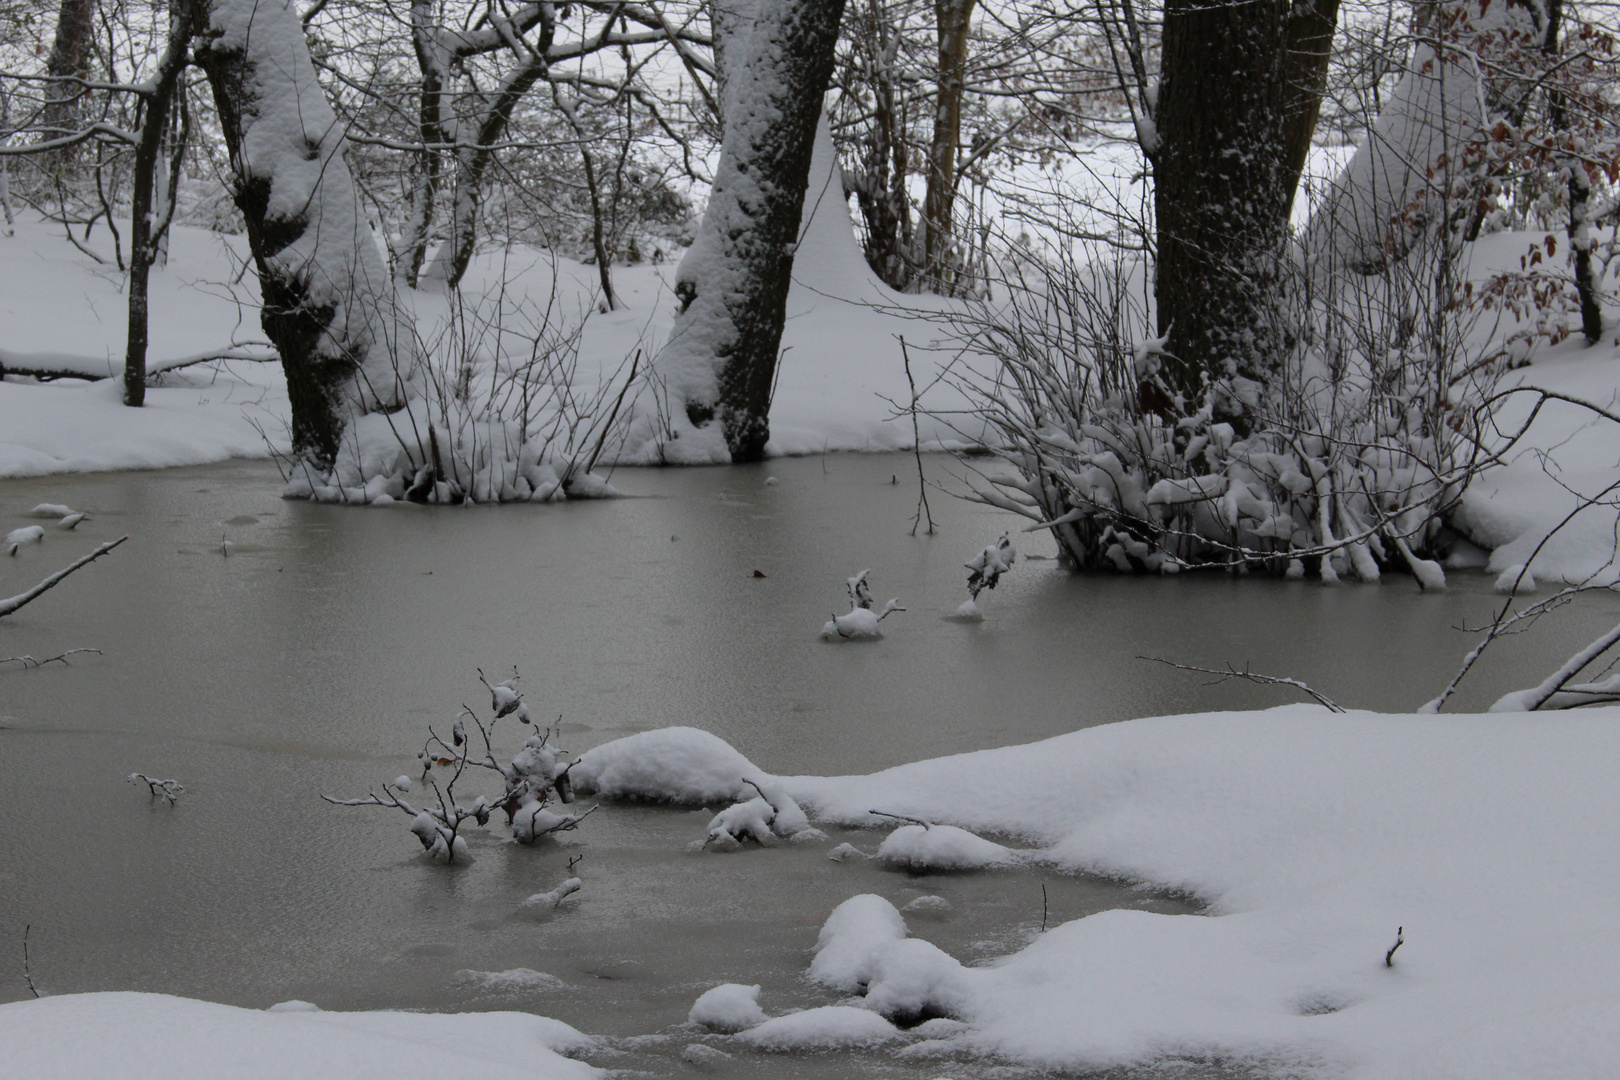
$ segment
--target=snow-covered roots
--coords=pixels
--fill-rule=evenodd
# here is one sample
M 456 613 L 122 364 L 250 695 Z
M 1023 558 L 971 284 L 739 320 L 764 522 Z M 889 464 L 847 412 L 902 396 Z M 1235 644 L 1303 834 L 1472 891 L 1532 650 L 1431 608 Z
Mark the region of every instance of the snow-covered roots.
M 501 293 L 475 301 L 453 291 L 446 315 L 416 344 L 420 361 L 413 370 L 396 372 L 401 407 L 352 417 L 335 460 L 328 469 L 297 459 L 288 468 L 286 496 L 328 502 L 376 505 L 396 501 L 447 504 L 554 501 L 611 496 L 613 488 L 591 470 L 606 455 L 610 460 L 622 437 L 627 403 L 632 401 L 644 367 L 640 350 L 613 369 L 581 371 L 579 347 L 584 318 L 565 322 L 553 296 L 543 308 Z
M 394 807 L 410 817 L 409 831 L 415 835 L 430 858 L 450 863 L 470 860 L 470 851 L 459 831 L 469 819 L 484 827 L 495 809 L 505 812 L 515 841 L 529 845 L 548 835 L 576 828 L 580 821 L 598 808 L 594 805 L 580 813 L 560 813 L 550 809 L 553 799 L 565 805 L 573 802 L 573 794 L 564 752 L 555 744 L 561 728 L 529 736 L 511 760 L 503 762 L 493 752 L 492 737 L 499 720 L 511 714 L 525 725 L 532 725 L 516 676 L 492 685 L 480 670 L 479 677 L 490 693 L 492 718 L 487 722 L 466 706 L 452 721 L 450 743 L 441 738 L 432 726 L 418 757 L 422 765 L 421 780 L 433 797 L 419 808 L 404 797 L 415 787 L 411 777 L 402 775 L 363 798 L 339 799 L 325 794 L 321 797 L 334 805 Z M 464 806 L 457 799 L 456 788 L 470 769 L 494 772 L 504 781 L 504 790 L 496 797 L 480 795 Z M 529 900 L 552 899 L 551 907 L 579 886 L 576 878 L 573 884 Z M 479 734 L 483 752 L 475 757 L 466 721 L 470 720 Z

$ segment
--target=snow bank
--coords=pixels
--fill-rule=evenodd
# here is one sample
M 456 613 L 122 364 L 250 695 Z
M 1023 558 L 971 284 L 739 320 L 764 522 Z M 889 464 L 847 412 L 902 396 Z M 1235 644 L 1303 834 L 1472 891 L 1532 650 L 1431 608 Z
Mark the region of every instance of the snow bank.
M 1338 715 L 1295 704 L 1267 711 L 1158 718 L 1094 727 L 1042 742 L 920 762 L 867 776 L 779 778 L 816 821 L 870 826 L 872 806 L 894 807 L 941 824 L 1028 838 L 1053 870 L 1095 872 L 1185 891 L 1206 901 L 1212 917 L 1110 911 L 1057 926 L 991 967 L 970 967 L 910 935 L 900 914 L 880 896 L 858 895 L 835 910 L 823 928 L 808 976 L 897 1017 L 943 1015 L 962 1021 L 941 1047 L 1052 1069 L 1099 1069 L 1189 1055 L 1381 1080 L 1423 1076 L 1483 1080 L 1610 1075 L 1620 1049 L 1620 846 L 1620 788 L 1612 783 L 1612 762 L 1620 757 L 1620 707 L 1547 715 Z M 717 739 L 708 748 L 724 761 L 737 753 Z M 1406 944 L 1385 966 L 1399 926 Z M 748 1039 L 771 1037 L 763 1024 Z
M 853 1006 L 824 1006 L 771 1019 L 744 1033 L 742 1040 L 758 1048 L 774 1052 L 817 1051 L 871 1047 L 904 1038 L 898 1028 L 873 1012 Z
M 570 772 L 576 791 L 584 795 L 593 793 L 609 798 L 636 799 L 694 805 L 732 800 L 744 787 L 743 776 L 764 778 L 765 774 L 718 736 L 694 728 L 676 727 L 644 732 L 598 746 L 586 752 Z
M 418 1080 L 489 1080 L 506 1077 L 528 1080 L 586 1080 L 604 1075 L 599 1070 L 559 1055 L 585 1049 L 592 1041 L 561 1021 L 512 1012 L 441 1014 L 386 1012 L 258 1011 L 156 994 L 90 992 L 0 1004 L 0 1052 L 7 1076 L 77 1080 L 99 1080 L 113 1074 L 124 1080 Z

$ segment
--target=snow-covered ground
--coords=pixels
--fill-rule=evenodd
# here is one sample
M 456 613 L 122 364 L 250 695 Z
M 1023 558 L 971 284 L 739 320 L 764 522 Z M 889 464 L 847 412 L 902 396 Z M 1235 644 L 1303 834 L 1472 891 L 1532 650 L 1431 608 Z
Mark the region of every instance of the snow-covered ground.
M 329 1013 L 297 1001 L 260 1011 L 154 994 L 121 992 L 66 995 L 0 1005 L 0 1061 L 6 1076 L 42 1080 L 99 1080 L 112 1074 L 130 1080 L 500 1080 L 594 1080 L 602 1071 L 560 1055 L 587 1049 L 593 1040 L 560 1021 L 514 1012 L 435 1014 L 392 1012 Z
M 821 823 L 880 825 L 870 808 L 998 835 L 1035 848 L 1029 857 L 1058 871 L 1089 871 L 1185 892 L 1208 904 L 1208 917 L 1113 910 L 1051 928 L 1012 956 L 971 968 L 907 934 L 902 916 L 878 896 L 857 897 L 829 917 L 808 978 L 864 994 L 849 1003 L 898 1017 L 946 1016 L 905 1036 L 822 1009 L 759 1028 L 760 1014 L 735 1022 L 749 1044 L 848 1045 L 894 1042 L 905 1057 L 985 1056 L 1045 1068 L 1084 1070 L 1174 1058 L 1219 1059 L 1285 1074 L 1396 1080 L 1507 1080 L 1612 1077 L 1620 1051 L 1620 803 L 1610 764 L 1620 752 L 1620 708 L 1559 715 L 1394 716 L 1293 705 L 1270 710 L 1144 719 L 1083 730 L 1041 742 L 919 762 L 864 777 L 780 777 L 783 787 Z M 606 794 L 710 802 L 716 787 L 765 774 L 712 734 L 665 728 L 594 748 L 574 773 Z

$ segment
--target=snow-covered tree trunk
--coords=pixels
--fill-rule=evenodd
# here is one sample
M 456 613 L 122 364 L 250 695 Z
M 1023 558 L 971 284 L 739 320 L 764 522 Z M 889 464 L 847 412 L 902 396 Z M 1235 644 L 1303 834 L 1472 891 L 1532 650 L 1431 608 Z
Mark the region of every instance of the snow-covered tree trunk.
M 195 57 L 209 78 L 236 178 L 236 202 L 244 217 L 261 289 L 261 324 L 282 358 L 292 409 L 292 442 L 294 455 L 322 472 L 332 465 L 347 425 L 356 414 L 397 406 L 415 369 L 416 341 L 400 310 L 345 159 L 343 132 L 317 80 L 300 20 L 290 0 L 193 0 L 196 24 L 203 29 Z
M 1164 371 L 1172 389 L 1190 401 L 1202 395 L 1209 380 L 1247 380 L 1251 386 L 1238 385 L 1239 401 L 1255 383 L 1263 386 L 1280 358 L 1283 335 L 1275 310 L 1288 193 L 1283 155 L 1285 109 L 1283 86 L 1288 0 L 1258 0 L 1237 5 L 1222 0 L 1168 0 L 1164 19 L 1161 78 L 1157 104 L 1156 205 L 1158 239 L 1156 291 L 1160 334 L 1167 337 Z
M 675 288 L 680 307 L 671 337 L 657 359 L 656 369 L 668 389 L 672 407 L 689 425 L 665 451 L 667 459 L 689 462 L 761 460 L 769 434 L 768 415 L 816 129 L 831 71 L 844 0 L 760 0 L 752 19 L 736 19 L 723 47 L 724 138 L 708 204 L 696 239 L 678 269 Z

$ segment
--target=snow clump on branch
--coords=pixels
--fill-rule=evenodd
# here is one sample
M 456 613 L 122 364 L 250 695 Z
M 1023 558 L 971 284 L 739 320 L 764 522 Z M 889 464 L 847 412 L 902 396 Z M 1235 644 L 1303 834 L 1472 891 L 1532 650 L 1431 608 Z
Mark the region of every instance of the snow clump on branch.
M 844 615 L 835 615 L 822 627 L 821 636 L 828 640 L 874 639 L 882 637 L 878 624 L 891 613 L 905 611 L 897 599 L 892 597 L 880 612 L 873 610 L 874 600 L 867 582 L 870 569 L 866 569 L 845 581 L 852 609 Z

